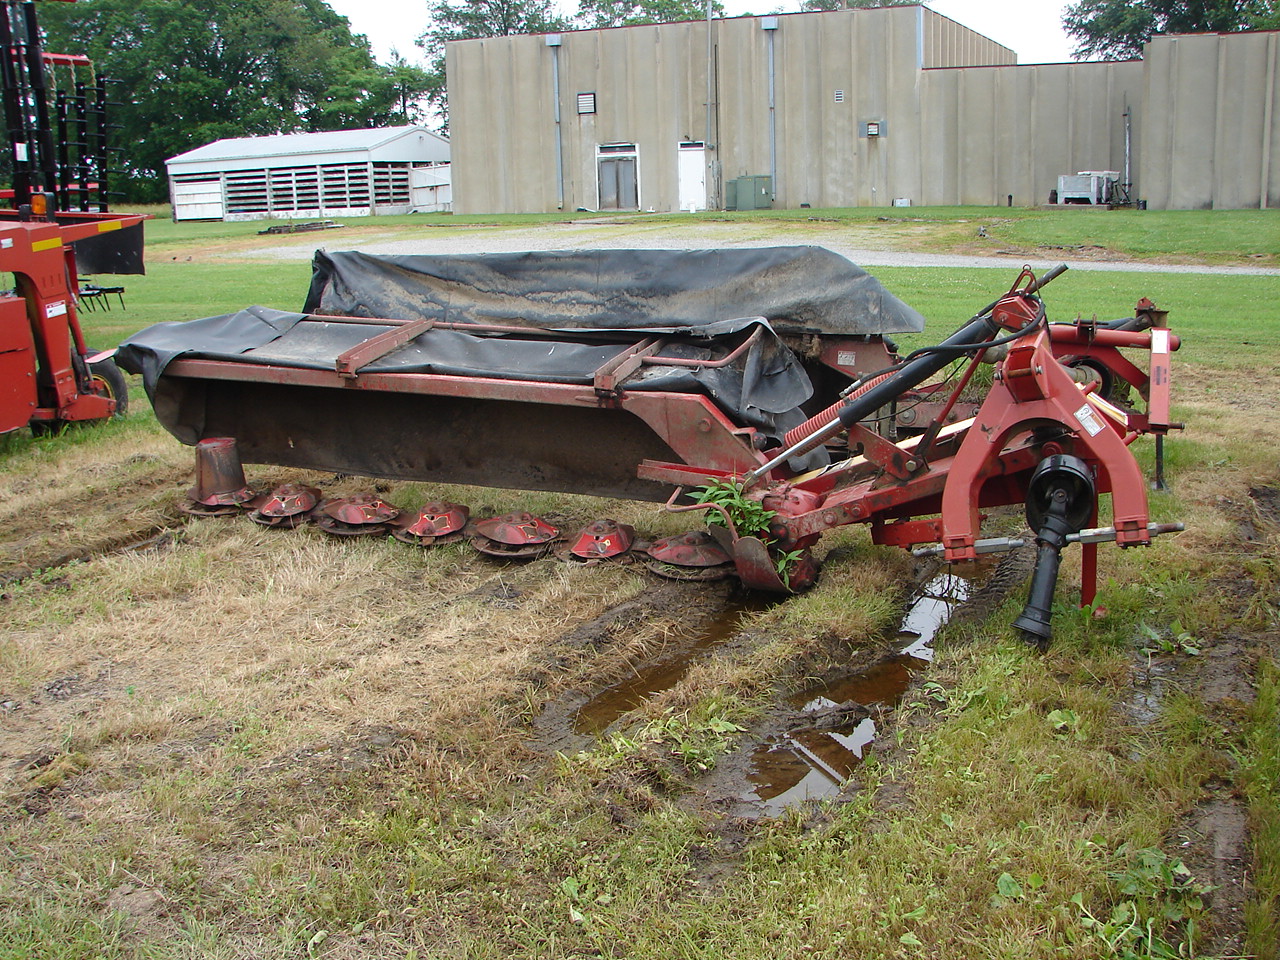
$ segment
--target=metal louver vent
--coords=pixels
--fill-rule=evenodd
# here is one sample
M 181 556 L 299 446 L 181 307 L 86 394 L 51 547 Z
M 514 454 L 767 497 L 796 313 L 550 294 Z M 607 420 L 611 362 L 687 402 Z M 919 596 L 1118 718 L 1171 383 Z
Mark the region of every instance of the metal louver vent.
M 845 98 L 845 91 L 841 89 L 834 90 L 834 103 L 843 103 Z
M 577 93 L 577 112 L 579 115 L 596 113 L 596 96 L 594 92 Z

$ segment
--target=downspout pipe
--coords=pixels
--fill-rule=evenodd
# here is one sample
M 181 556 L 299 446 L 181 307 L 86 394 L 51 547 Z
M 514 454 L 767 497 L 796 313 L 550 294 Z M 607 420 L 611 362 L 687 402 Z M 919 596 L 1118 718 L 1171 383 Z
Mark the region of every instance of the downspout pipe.
M 1269 200 L 1271 155 L 1271 145 L 1273 136 L 1274 114 L 1274 98 L 1277 64 L 1277 49 L 1280 45 L 1280 38 L 1273 34 L 1268 39 L 1267 75 L 1264 104 L 1264 114 L 1262 130 L 1262 156 L 1260 180 L 1260 209 L 1268 209 Z
M 720 207 L 718 185 L 714 175 L 715 167 L 714 152 L 717 146 L 713 143 L 715 60 L 713 22 L 713 0 L 706 0 L 706 32 L 707 38 L 706 71 L 707 82 L 706 97 L 706 126 L 704 143 L 707 165 L 708 193 L 708 208 L 716 208 Z
M 553 112 L 555 130 L 555 151 L 557 210 L 564 210 L 564 172 L 562 134 L 560 75 L 560 50 L 562 39 L 561 34 L 548 34 L 545 39 L 546 45 L 552 49 L 552 60 Z
M 1131 201 L 1132 197 L 1131 163 L 1132 153 L 1132 127 L 1131 112 L 1127 103 L 1123 114 L 1124 124 L 1124 161 L 1123 184 L 1126 199 Z
M 778 19 L 775 15 L 761 18 L 761 26 L 767 35 L 768 87 L 768 129 L 770 156 L 770 187 L 771 203 L 777 199 L 777 173 L 776 94 L 775 35 L 778 28 Z

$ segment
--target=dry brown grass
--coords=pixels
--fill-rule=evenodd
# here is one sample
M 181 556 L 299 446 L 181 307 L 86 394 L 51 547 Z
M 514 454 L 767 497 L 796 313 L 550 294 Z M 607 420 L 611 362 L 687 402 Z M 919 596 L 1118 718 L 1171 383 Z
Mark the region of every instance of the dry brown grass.
M 190 477 L 191 455 L 155 429 L 141 430 L 113 424 L 95 432 L 92 427 L 72 431 L 73 437 L 52 437 L 33 443 L 0 464 L 0 526 L 6 533 L 0 541 L 0 582 L 44 567 L 103 552 L 139 540 L 174 522 L 177 485 Z M 68 456 L 65 447 L 71 444 L 80 455 Z

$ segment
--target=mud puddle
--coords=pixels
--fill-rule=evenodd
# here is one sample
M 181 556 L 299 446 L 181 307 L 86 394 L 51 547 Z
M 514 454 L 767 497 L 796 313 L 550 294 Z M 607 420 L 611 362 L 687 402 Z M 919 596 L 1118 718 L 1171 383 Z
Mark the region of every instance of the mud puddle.
M 692 665 L 703 657 L 713 648 L 736 634 L 746 616 L 767 609 L 771 602 L 751 594 L 728 601 L 722 611 L 707 622 L 676 655 L 641 667 L 630 677 L 601 691 L 581 706 L 572 716 L 571 729 L 577 735 L 598 735 L 624 715 L 641 706 L 650 698 L 678 684 Z
M 810 686 L 789 700 L 789 704 L 799 714 L 786 734 L 757 746 L 746 767 L 747 788 L 737 797 L 766 816 L 776 816 L 792 805 L 836 793 L 857 767 L 877 733 L 876 717 L 902 699 L 914 675 L 932 659 L 932 640 L 956 606 L 971 596 L 972 580 L 954 573 L 942 573 L 920 588 L 902 621 L 898 635 L 899 654 L 864 671 Z

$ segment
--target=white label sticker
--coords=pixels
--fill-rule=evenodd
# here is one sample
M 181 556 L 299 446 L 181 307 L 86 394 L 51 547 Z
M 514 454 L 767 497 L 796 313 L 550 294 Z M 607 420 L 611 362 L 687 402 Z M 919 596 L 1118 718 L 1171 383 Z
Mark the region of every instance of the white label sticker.
M 29 158 L 27 142 L 15 142 L 13 145 L 15 159 L 20 162 L 26 162 Z
M 53 301 L 48 306 L 46 310 L 46 316 L 49 318 L 66 315 L 67 309 L 65 301 Z
M 9 238 L 0 239 L 0 248 L 7 249 L 12 248 L 14 243 L 13 239 Z
M 1076 412 L 1075 416 L 1087 433 L 1091 436 L 1095 436 L 1104 429 L 1104 424 L 1090 405 L 1086 404 Z
M 838 366 L 854 366 L 856 363 L 856 353 L 853 351 L 842 351 L 837 351 L 837 357 L 836 362 Z
M 1170 351 L 1169 331 L 1165 329 L 1153 329 L 1151 337 L 1151 352 L 1157 354 L 1168 354 Z

